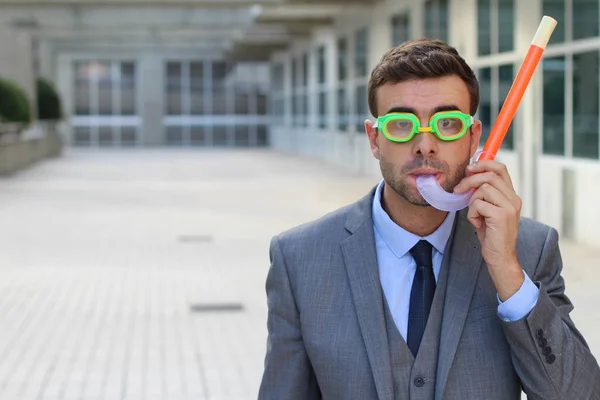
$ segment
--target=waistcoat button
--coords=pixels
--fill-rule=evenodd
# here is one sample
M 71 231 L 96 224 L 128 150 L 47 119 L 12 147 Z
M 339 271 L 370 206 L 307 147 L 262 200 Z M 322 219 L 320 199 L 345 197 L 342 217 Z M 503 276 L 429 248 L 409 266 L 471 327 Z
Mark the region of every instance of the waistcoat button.
M 417 377 L 414 381 L 415 386 L 420 387 L 424 386 L 425 384 L 425 380 L 421 377 Z

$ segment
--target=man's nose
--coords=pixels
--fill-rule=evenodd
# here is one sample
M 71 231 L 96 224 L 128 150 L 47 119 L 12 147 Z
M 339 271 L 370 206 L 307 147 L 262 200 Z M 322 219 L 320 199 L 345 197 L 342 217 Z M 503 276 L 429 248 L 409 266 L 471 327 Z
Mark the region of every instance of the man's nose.
M 414 142 L 413 147 L 413 152 L 415 156 L 424 156 L 433 155 L 437 153 L 437 143 L 438 139 L 433 132 L 419 132 L 413 139 Z

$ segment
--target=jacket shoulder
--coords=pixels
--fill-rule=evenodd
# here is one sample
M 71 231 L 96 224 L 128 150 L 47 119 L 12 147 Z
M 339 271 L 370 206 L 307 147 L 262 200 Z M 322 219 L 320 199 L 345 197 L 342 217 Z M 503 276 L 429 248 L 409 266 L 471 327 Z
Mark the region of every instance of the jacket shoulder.
M 550 226 L 538 221 L 525 217 L 521 217 L 519 225 L 519 239 L 526 241 L 542 242 L 542 244 L 546 241 L 547 237 L 551 232 L 555 234 L 556 230 Z
M 341 233 L 345 230 L 344 226 L 349 212 L 357 203 L 353 203 L 330 212 L 316 219 L 299 225 L 284 231 L 275 236 L 274 239 L 277 239 L 283 246 L 310 242 L 313 241 L 322 241 L 328 237 L 335 237 L 339 240 Z
M 558 249 L 558 234 L 556 230 L 548 225 L 528 218 L 522 217 L 520 222 L 517 245 L 517 252 L 521 265 L 530 276 L 533 277 L 542 259 L 549 257 L 554 257 L 559 256 Z

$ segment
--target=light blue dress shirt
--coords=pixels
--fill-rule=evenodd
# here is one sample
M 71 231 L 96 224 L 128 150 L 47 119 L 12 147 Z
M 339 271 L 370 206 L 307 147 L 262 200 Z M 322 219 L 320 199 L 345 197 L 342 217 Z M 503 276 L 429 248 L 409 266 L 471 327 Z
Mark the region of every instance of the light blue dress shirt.
M 407 336 L 410 295 L 413 280 L 416 269 L 416 263 L 408 251 L 421 239 L 427 240 L 433 247 L 432 257 L 434 274 L 437 282 L 441 267 L 445 249 L 451 233 L 456 213 L 450 212 L 442 224 L 431 234 L 425 237 L 420 237 L 407 231 L 392 221 L 381 205 L 381 197 L 384 181 L 382 180 L 376 190 L 372 207 L 376 247 L 381 286 L 397 328 L 406 341 Z M 525 273 L 525 280 L 520 290 L 505 302 L 499 300 L 498 315 L 506 321 L 515 321 L 527 316 L 537 302 L 539 289 Z

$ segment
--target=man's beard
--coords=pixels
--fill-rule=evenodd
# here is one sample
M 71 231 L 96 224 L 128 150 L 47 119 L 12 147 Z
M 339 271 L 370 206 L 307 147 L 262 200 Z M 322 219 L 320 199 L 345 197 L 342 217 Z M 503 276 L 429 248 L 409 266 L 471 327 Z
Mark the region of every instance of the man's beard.
M 469 157 L 462 163 L 451 173 L 450 168 L 448 164 L 438 159 L 420 157 L 406 164 L 398 172 L 393 163 L 387 161 L 385 157 L 381 153 L 380 162 L 380 166 L 384 180 L 395 192 L 411 204 L 418 206 L 430 206 L 417 189 L 409 185 L 407 181 L 407 176 L 410 172 L 419 168 L 431 168 L 439 171 L 445 175 L 445 179 L 442 186 L 447 192 L 452 192 L 454 188 L 466 175 L 466 169 L 470 161 Z

